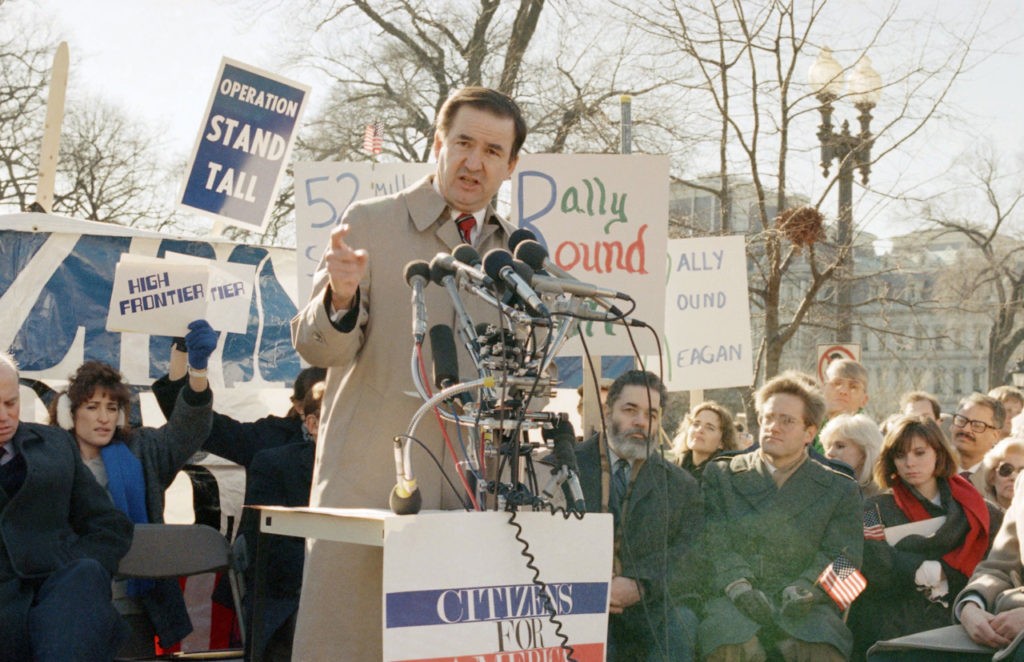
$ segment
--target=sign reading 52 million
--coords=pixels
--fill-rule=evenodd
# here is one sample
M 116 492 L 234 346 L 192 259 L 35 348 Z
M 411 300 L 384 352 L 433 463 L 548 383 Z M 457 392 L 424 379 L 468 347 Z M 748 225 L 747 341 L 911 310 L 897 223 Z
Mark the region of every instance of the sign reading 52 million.
M 250 230 L 262 230 L 268 221 L 271 204 L 293 144 L 296 131 L 310 88 L 306 86 L 224 57 L 207 108 L 203 125 L 194 148 L 180 202 L 184 206 L 208 216 Z

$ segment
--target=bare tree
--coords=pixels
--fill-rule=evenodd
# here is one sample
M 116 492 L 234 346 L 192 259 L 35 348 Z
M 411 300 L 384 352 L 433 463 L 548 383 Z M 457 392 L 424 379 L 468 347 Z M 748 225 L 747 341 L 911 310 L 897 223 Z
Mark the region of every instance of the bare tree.
M 683 60 L 694 65 L 694 76 L 682 76 L 670 67 L 663 73 L 692 98 L 702 100 L 704 122 L 698 123 L 693 138 L 704 143 L 705 169 L 679 168 L 676 179 L 713 196 L 718 202 L 718 221 L 712 230 L 725 233 L 745 230 L 736 221 L 748 223 L 748 256 L 752 267 L 751 302 L 761 333 L 755 380 L 778 373 L 785 348 L 803 326 L 831 328 L 834 324 L 828 299 L 847 245 L 825 235 L 815 242 L 812 232 L 794 235 L 779 226 L 779 213 L 797 205 L 792 176 L 812 161 L 817 102 L 804 82 L 807 69 L 822 45 L 841 46 L 851 67 L 868 50 L 875 56 L 901 49 L 900 69 L 887 73 L 886 102 L 876 113 L 886 119 L 873 135 L 875 161 L 900 148 L 934 118 L 949 89 L 964 71 L 977 29 L 976 16 L 961 17 L 960 29 L 937 48 L 935 25 L 920 17 L 900 18 L 896 1 L 860 25 L 843 25 L 851 17 L 845 4 L 823 0 L 817 2 L 717 0 L 702 2 L 657 1 L 632 10 L 634 20 L 657 44 L 671 44 Z M 826 188 L 810 206 L 820 209 L 836 183 L 837 167 Z M 886 183 L 886 195 L 898 197 L 897 184 Z M 904 37 L 912 27 L 920 37 L 915 41 Z M 859 34 L 856 47 L 846 47 L 855 31 Z M 800 187 L 806 191 L 814 186 L 813 180 Z M 871 298 L 855 304 L 878 303 Z M 738 182 L 745 188 L 742 195 L 736 189 Z
M 157 133 L 129 120 L 123 112 L 97 98 L 79 97 L 69 92 L 63 120 L 53 211 L 82 219 L 159 228 L 171 215 L 168 205 L 161 203 L 158 194 L 166 174 L 161 168 Z M 25 14 L 4 24 L 11 29 L 0 32 L 0 169 L 0 205 L 15 210 L 28 209 L 36 197 L 39 151 L 44 127 L 51 65 L 57 41 L 44 30 L 37 29 L 32 16 Z M 6 12 L 10 4 L 0 1 L 0 12 Z
M 34 198 L 37 175 L 37 158 L 42 135 L 48 76 L 52 53 L 45 39 L 28 26 L 26 30 L 0 30 L 0 207 L 7 207 L 16 211 L 27 208 Z M 0 16 L 5 16 L 9 4 L 0 0 Z
M 1002 384 L 1013 355 L 1024 340 L 1024 324 L 1021 319 L 1024 307 L 1024 245 L 1018 228 L 1024 206 L 1024 188 L 1021 158 L 1009 163 L 992 145 L 984 145 L 959 159 L 948 180 L 960 183 L 919 204 L 919 215 L 930 225 L 948 234 L 965 238 L 975 252 L 946 276 L 947 299 L 953 314 L 983 315 L 992 319 L 988 337 L 987 366 L 989 388 Z
M 154 138 L 129 120 L 124 113 L 97 98 L 86 101 L 78 100 L 70 114 L 65 118 L 58 169 L 58 186 L 55 194 L 54 211 L 76 218 L 134 226 L 157 228 L 171 215 L 169 207 L 157 193 L 162 190 L 159 154 L 154 145 Z

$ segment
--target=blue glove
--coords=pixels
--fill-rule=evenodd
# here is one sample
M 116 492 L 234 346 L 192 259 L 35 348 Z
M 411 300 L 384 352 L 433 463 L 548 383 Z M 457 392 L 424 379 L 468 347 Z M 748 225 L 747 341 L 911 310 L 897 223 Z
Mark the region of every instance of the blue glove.
M 188 365 L 197 370 L 206 370 L 208 363 L 208 359 L 216 347 L 219 334 L 211 327 L 207 321 L 199 319 L 188 324 L 189 333 L 184 337 L 188 355 Z

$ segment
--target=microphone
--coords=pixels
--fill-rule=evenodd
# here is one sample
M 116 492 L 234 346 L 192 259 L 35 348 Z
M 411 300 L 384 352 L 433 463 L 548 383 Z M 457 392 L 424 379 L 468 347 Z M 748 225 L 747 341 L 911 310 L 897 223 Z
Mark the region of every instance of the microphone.
M 459 374 L 457 350 L 452 329 L 449 325 L 439 324 L 432 327 L 429 332 L 432 356 L 434 383 L 437 388 L 442 390 L 454 384 L 459 382 Z
M 446 289 L 452 302 L 455 311 L 458 331 L 475 364 L 479 366 L 479 347 L 476 341 L 476 336 L 474 324 L 459 294 L 454 275 L 456 270 L 453 265 L 454 259 L 442 253 L 438 253 L 431 262 L 429 266 L 431 280 Z
M 423 292 L 424 288 L 430 282 L 431 272 L 429 264 L 423 260 L 413 260 L 405 265 L 404 274 L 405 279 L 412 289 L 412 304 L 414 312 L 412 330 L 414 339 L 417 344 L 422 343 L 427 330 L 427 315 Z
M 483 263 L 485 271 L 492 279 L 503 282 L 508 286 L 533 310 L 539 315 L 545 317 L 550 317 L 550 313 L 545 305 L 528 283 L 521 278 L 514 268 L 512 254 L 502 249 L 493 249 L 486 254 Z
M 531 285 L 536 291 L 554 294 L 560 294 L 567 293 L 575 296 L 587 298 L 613 298 L 625 300 L 631 300 L 630 296 L 622 292 L 572 279 L 553 278 L 535 273 L 529 281 Z
M 527 239 L 520 242 L 515 251 L 515 257 L 529 264 L 535 271 L 539 272 L 544 271 L 556 277 L 563 278 L 575 278 L 569 273 L 562 269 L 550 259 L 548 251 L 537 241 L 531 239 Z
M 432 264 L 436 261 L 446 269 L 450 270 L 453 274 L 457 272 L 465 275 L 471 280 L 488 288 L 494 286 L 494 279 L 476 267 L 461 261 L 451 255 L 443 253 L 437 253 L 431 263 Z
M 509 251 L 515 253 L 519 244 L 524 241 L 529 240 L 536 241 L 536 235 L 530 230 L 523 228 L 519 228 L 512 232 L 509 237 L 508 243 Z
M 415 479 L 397 483 L 392 489 L 389 495 L 389 506 L 393 513 L 400 515 L 409 515 L 416 514 L 422 509 L 422 496 L 416 483 Z
M 477 250 L 470 245 L 464 243 L 456 246 L 452 253 L 453 257 L 458 261 L 476 268 L 481 267 L 481 258 Z
M 543 438 L 552 442 L 553 446 L 553 459 L 556 465 L 565 470 L 572 502 L 569 509 L 582 513 L 586 512 L 585 499 L 583 495 L 578 476 L 578 466 L 575 454 L 575 447 L 576 441 L 574 429 L 564 414 L 560 414 L 557 422 L 551 430 L 542 430 Z

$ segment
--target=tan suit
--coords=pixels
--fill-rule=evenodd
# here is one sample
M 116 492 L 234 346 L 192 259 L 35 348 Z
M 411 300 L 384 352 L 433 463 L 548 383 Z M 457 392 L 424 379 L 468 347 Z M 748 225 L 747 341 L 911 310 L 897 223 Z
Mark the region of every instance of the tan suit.
M 1024 495 L 1020 490 L 1024 487 L 1024 483 L 1018 480 L 1015 487 L 1015 496 L 1004 516 L 1002 524 L 994 540 L 988 556 L 977 565 L 973 574 L 965 587 L 957 597 L 956 604 L 964 597 L 972 592 L 984 600 L 986 611 L 995 614 L 1024 606 L 1024 586 L 1022 586 L 1022 574 L 1024 574 L 1024 560 L 1019 537 L 1021 529 L 1024 525 Z
M 429 176 L 400 193 L 351 206 L 344 220 L 352 228 L 344 241 L 351 247 L 367 249 L 370 257 L 366 276 L 360 286 L 358 320 L 353 330 L 343 334 L 331 324 L 325 304 L 328 275 L 322 268 L 315 275 L 310 302 L 292 321 L 292 340 L 298 352 L 310 364 L 328 369 L 310 503 L 314 506 L 386 508 L 395 477 L 393 438 L 405 433 L 410 419 L 421 404 L 410 375 L 412 313 L 410 303 L 411 290 L 404 279 L 404 265 L 414 259 L 430 260 L 437 252 L 449 252 L 461 241 L 442 197 L 433 189 Z M 382 656 L 381 548 L 313 541 L 308 549 L 294 650 L 295 660 L 380 660 Z M 423 509 L 459 508 L 459 503 L 427 456 L 416 446 L 412 463 L 423 496 Z M 432 284 L 425 289 L 429 325 L 455 323 L 455 313 L 445 288 Z M 417 436 L 443 462 L 454 482 L 458 483 L 435 421 L 430 416 L 418 427 Z M 508 228 L 491 213 L 475 243 L 480 253 L 506 245 Z M 475 296 L 462 295 L 474 322 L 498 323 L 497 312 Z M 464 379 L 477 376 L 470 358 L 458 340 L 460 373 Z M 429 341 L 424 343 L 424 359 L 429 374 L 431 363 Z

